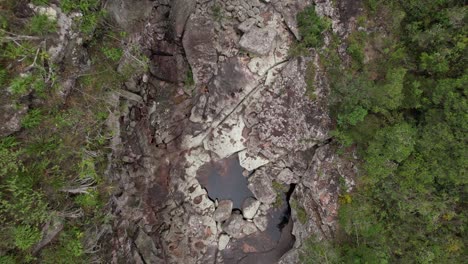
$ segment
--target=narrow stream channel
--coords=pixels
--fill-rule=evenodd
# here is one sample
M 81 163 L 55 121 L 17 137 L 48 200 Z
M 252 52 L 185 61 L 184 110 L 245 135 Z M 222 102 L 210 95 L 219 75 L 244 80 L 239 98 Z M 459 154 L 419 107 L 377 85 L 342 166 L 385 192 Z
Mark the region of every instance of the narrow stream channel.
M 235 264 L 239 263 L 248 264 L 272 264 L 277 262 L 287 251 L 291 249 L 295 241 L 295 237 L 292 234 L 293 221 L 290 219 L 291 213 L 291 209 L 289 203 L 289 199 L 296 185 L 290 185 L 288 191 L 282 194 L 281 203 L 275 207 L 268 210 L 266 215 L 268 222 L 266 230 L 262 232 L 258 232 L 240 239 L 231 239 L 229 247 L 222 251 L 225 264 Z M 233 210 L 240 210 L 245 199 L 253 196 L 252 192 L 247 188 L 248 182 L 247 178 L 243 174 L 243 168 L 240 166 L 237 154 L 216 162 L 210 162 L 202 166 L 197 173 L 197 178 L 201 185 L 207 190 L 209 198 L 213 200 L 217 199 L 220 200 L 228 199 L 233 201 Z

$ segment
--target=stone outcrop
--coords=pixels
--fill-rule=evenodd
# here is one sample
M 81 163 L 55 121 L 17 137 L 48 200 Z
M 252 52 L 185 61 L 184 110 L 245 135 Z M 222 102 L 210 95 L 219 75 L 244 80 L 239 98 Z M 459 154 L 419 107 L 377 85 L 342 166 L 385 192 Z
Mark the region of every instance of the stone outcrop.
M 260 259 L 265 263 L 298 263 L 298 250 L 310 235 L 326 239 L 334 236 L 339 194 L 344 182 L 351 189 L 354 172 L 353 160 L 340 157 L 335 153 L 329 132 L 334 127 L 327 108 L 328 85 L 315 51 L 311 50 L 308 56 L 293 58 L 287 55 L 290 47 L 298 37 L 296 15 L 313 1 L 304 0 L 270 1 L 227 0 L 223 1 L 179 0 L 156 0 L 151 2 L 151 10 L 140 11 L 138 20 L 144 21 L 144 31 L 136 31 L 131 37 L 132 44 L 140 45 L 151 60 L 150 71 L 128 83 L 120 95 L 124 113 L 120 118 L 120 142 L 114 151 L 114 166 L 110 174 L 119 187 L 112 200 L 112 211 L 115 217 L 109 241 L 112 245 L 109 258 L 115 263 L 132 258 L 141 263 L 248 263 Z M 212 199 L 209 188 L 200 183 L 197 176 L 205 165 L 224 161 L 234 157 L 238 160 L 253 197 L 234 209 L 233 201 Z M 340 15 L 342 10 L 334 7 L 329 0 L 316 1 L 318 13 L 332 17 L 334 31 L 347 34 Z M 313 80 L 315 100 L 308 96 L 307 67 L 317 67 Z M 222 182 L 230 173 L 219 173 Z M 279 224 L 275 218 L 287 220 Z M 124 15 L 121 10 L 113 16 Z

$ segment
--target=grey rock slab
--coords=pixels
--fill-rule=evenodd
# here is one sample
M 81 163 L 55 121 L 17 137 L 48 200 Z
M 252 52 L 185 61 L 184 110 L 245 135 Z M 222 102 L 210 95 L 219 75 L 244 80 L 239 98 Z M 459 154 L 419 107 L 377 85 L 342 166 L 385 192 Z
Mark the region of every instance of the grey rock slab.
M 300 36 L 297 24 L 297 20 L 296 18 L 298 13 L 305 9 L 305 8 L 311 4 L 309 0 L 283 0 L 279 1 L 274 1 L 275 9 L 281 12 L 285 22 L 291 31 L 297 39 L 300 39 Z
M 153 5 L 153 1 L 147 0 L 136 0 L 132 1 L 124 0 L 116 0 L 114 1 L 109 1 L 106 6 L 106 10 L 108 11 L 110 15 L 117 23 L 119 25 L 128 31 L 131 31 L 136 28 L 140 23 L 138 22 L 143 22 L 151 13 Z
M 215 41 L 214 22 L 208 19 L 208 18 L 191 15 L 187 22 L 187 24 L 183 38 L 183 45 L 187 59 L 192 69 L 194 80 L 196 84 L 206 84 L 217 71 L 217 55 Z
M 143 99 L 140 95 L 124 90 L 120 89 L 116 91 L 118 95 L 128 100 L 136 102 L 142 102 L 143 100 Z
M 234 238 L 238 239 L 244 237 L 253 233 L 257 231 L 256 227 L 253 222 L 249 222 L 243 219 L 242 215 L 238 214 L 232 214 L 231 216 L 222 226 L 223 231 L 225 232 Z
M 23 105 L 17 107 L 11 104 L 0 105 L 0 137 L 8 136 L 20 130 L 21 128 L 21 122 L 25 114 L 27 113 L 28 107 Z
M 254 220 L 253 218 L 254 223 L 258 229 L 262 232 L 266 230 L 268 225 L 268 218 L 265 216 L 255 216 Z
M 263 157 L 262 156 L 249 153 L 245 150 L 239 152 L 239 157 L 240 165 L 244 168 L 249 171 L 252 171 L 264 165 L 269 164 L 270 160 Z
M 243 35 L 239 43 L 240 47 L 245 50 L 251 53 L 263 56 L 268 54 L 272 48 L 274 39 L 277 35 L 277 31 L 271 27 L 267 27 L 265 28 L 254 28 L 248 32 Z
M 138 251 L 143 259 L 145 263 L 155 263 L 159 260 L 158 259 L 156 255 L 157 254 L 157 250 L 154 242 L 152 238 L 144 232 L 140 230 L 137 237 L 135 241 Z
M 213 219 L 218 222 L 222 222 L 228 219 L 231 215 L 233 207 L 233 202 L 230 200 L 221 200 L 220 202 L 219 200 L 218 206 L 215 211 L 213 215 Z
M 174 0 L 172 3 L 172 11 L 169 18 L 172 24 L 175 34 L 177 38 L 181 38 L 184 32 L 187 20 L 192 12 L 195 10 L 196 2 L 196 0 Z
M 261 203 L 268 205 L 272 204 L 275 202 L 277 194 L 276 193 L 272 186 L 272 181 L 270 178 L 263 174 L 261 169 L 255 172 L 254 175 L 249 178 L 249 182 L 248 187 L 251 190 L 257 200 L 258 199 Z
M 220 250 L 224 250 L 228 244 L 230 240 L 230 236 L 225 234 L 221 234 L 218 241 L 218 249 Z
M 247 219 L 252 219 L 255 215 L 257 212 L 260 205 L 260 202 L 254 198 L 252 197 L 250 197 L 245 199 L 242 206 L 242 210 L 243 216 Z
M 238 29 L 243 32 L 246 33 L 250 31 L 256 25 L 257 21 L 255 18 L 250 18 L 248 19 L 240 24 L 239 23 Z
M 235 153 L 245 149 L 244 141 L 243 132 L 245 125 L 241 117 L 237 115 L 231 115 L 225 122 L 214 129 L 204 142 L 204 149 L 215 152 L 218 155 L 220 159 L 228 157 Z
M 328 132 L 331 127 L 331 122 L 323 95 L 319 93 L 316 100 L 312 100 L 306 96 L 307 84 L 305 80 L 306 69 L 313 59 L 310 58 L 302 58 L 289 61 L 280 71 L 277 75 L 275 81 L 265 88 L 265 92 L 255 98 L 256 100 L 249 104 L 245 110 L 244 121 L 248 130 L 250 127 L 250 132 L 245 143 L 247 147 L 245 157 L 253 158 L 261 154 L 267 159 L 273 161 L 286 154 L 292 151 L 303 151 L 329 138 Z M 323 88 L 321 93 L 325 94 L 327 89 Z

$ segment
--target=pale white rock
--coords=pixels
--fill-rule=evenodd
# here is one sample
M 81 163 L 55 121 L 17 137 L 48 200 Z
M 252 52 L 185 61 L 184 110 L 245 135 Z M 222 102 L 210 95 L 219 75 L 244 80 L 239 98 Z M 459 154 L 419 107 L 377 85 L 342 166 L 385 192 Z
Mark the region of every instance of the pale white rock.
M 255 25 L 257 22 L 258 21 L 254 18 L 250 18 L 248 19 L 240 24 L 239 23 L 238 29 L 244 33 L 246 33 L 250 31 Z
M 262 215 L 263 216 L 255 216 L 253 220 L 254 223 L 258 229 L 262 232 L 266 230 L 267 229 L 268 221 L 267 217 Z
M 221 159 L 228 157 L 235 153 L 245 149 L 244 141 L 245 140 L 242 135 L 243 130 L 245 126 L 242 117 L 235 115 L 231 115 L 226 121 L 214 129 L 208 136 L 204 141 L 204 149 L 215 152 L 219 157 Z
M 249 153 L 245 150 L 239 152 L 239 157 L 240 165 L 247 170 L 250 171 L 254 170 L 269 163 L 270 162 L 269 160 L 257 155 L 253 155 Z
M 248 219 L 252 219 L 254 217 L 258 210 L 260 205 L 260 202 L 254 198 L 252 197 L 250 197 L 245 199 L 242 205 L 242 211 L 244 218 Z
M 200 167 L 211 159 L 208 153 L 201 148 L 196 148 L 198 149 L 194 149 L 187 153 L 185 158 L 187 162 L 188 165 L 186 169 L 186 176 L 190 178 L 192 178 L 196 177 L 196 173 L 197 171 Z
M 281 171 L 277 176 L 276 179 L 281 182 L 287 184 L 295 183 L 296 182 L 294 173 L 288 168 L 286 168 L 282 170 Z
M 130 92 L 122 89 L 118 89 L 117 92 L 118 95 L 119 93 L 119 96 L 128 100 L 136 102 L 142 102 L 143 100 L 143 98 L 139 95 L 135 93 Z
M 243 35 L 239 43 L 240 47 L 248 52 L 259 55 L 263 56 L 269 53 L 273 46 L 273 42 L 277 34 L 276 30 L 270 26 L 265 28 L 254 28 L 247 33 Z
M 281 63 L 268 70 L 265 81 L 264 85 L 267 86 L 269 86 L 273 84 L 276 79 L 280 74 L 282 69 L 287 63 L 288 62 L 284 62 L 282 63 Z
M 45 15 L 51 20 L 57 20 L 58 14 L 56 10 L 52 7 L 34 6 L 36 5 L 30 4 L 29 3 L 29 7 L 39 14 L 41 15 Z
M 230 240 L 230 236 L 226 234 L 221 234 L 218 241 L 218 249 L 220 250 L 224 250 L 228 244 Z
M 231 215 L 233 206 L 233 202 L 230 200 L 220 200 L 218 206 L 213 215 L 213 219 L 218 222 L 222 222 L 228 219 Z

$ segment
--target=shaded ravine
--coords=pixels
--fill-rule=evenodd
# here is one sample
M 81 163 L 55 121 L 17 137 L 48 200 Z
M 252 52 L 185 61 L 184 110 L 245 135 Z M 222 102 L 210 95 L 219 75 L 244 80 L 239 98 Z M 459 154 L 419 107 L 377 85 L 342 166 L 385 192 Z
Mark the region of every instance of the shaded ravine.
M 248 264 L 264 263 L 266 264 L 275 263 L 287 252 L 292 249 L 296 239 L 292 233 L 294 223 L 291 217 L 291 209 L 289 200 L 295 188 L 295 184 L 291 184 L 287 192 L 277 194 L 282 196 L 278 204 L 274 207 L 268 210 L 266 216 L 268 220 L 268 224 L 264 232 L 260 231 L 240 239 L 234 239 L 229 243 L 227 248 L 222 252 L 224 263 L 229 264 L 243 263 Z M 238 199 L 243 198 L 249 198 L 248 194 L 242 192 L 242 189 L 247 189 L 245 177 L 241 173 L 235 166 L 239 164 L 237 160 L 237 154 L 232 157 L 219 161 L 217 165 L 224 164 L 235 165 L 229 167 L 224 167 L 224 169 L 233 169 L 230 171 L 223 171 L 222 175 L 215 173 L 208 175 L 203 175 L 211 177 L 209 182 L 217 184 L 207 185 L 203 184 L 205 179 L 201 179 L 201 184 L 206 187 L 209 196 L 224 199 L 232 198 L 229 193 L 233 190 L 240 190 L 244 197 L 238 196 L 234 198 Z M 233 213 L 240 213 L 237 207 L 239 200 L 234 202 L 234 206 Z M 232 180 L 228 177 L 239 178 L 236 185 L 232 185 Z M 206 173 L 206 168 L 201 167 L 201 171 Z M 209 166 L 212 170 L 216 168 L 215 166 Z M 228 191 L 223 196 L 223 190 Z M 220 189 L 214 188 L 221 185 Z

